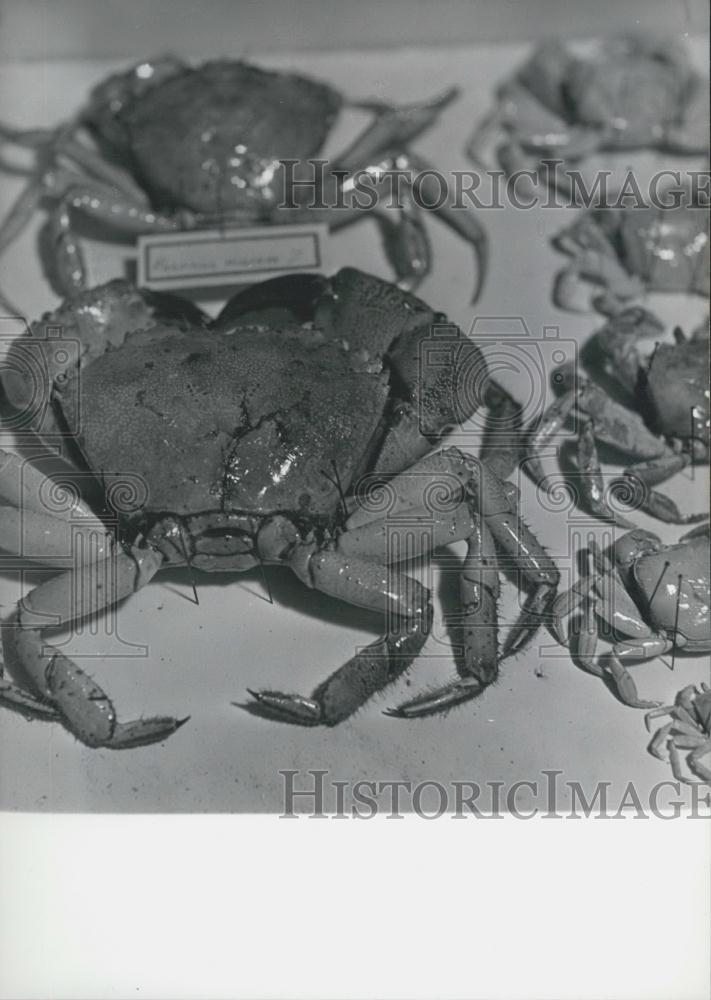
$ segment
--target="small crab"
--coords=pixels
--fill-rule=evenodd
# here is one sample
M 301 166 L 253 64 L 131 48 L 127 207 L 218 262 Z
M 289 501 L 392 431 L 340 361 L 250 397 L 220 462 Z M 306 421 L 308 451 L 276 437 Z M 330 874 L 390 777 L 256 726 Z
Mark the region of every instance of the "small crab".
M 660 703 L 641 700 L 626 665 L 635 660 L 648 660 L 672 651 L 703 653 L 711 651 L 711 581 L 709 523 L 696 527 L 673 545 L 664 545 L 655 534 L 637 529 L 622 536 L 613 547 L 614 561 L 593 542 L 588 551 L 594 569 L 554 602 L 553 613 L 557 620 L 554 633 L 566 646 L 569 640 L 566 619 L 578 606 L 583 608 L 582 626 L 576 636 L 576 658 L 586 670 L 613 683 L 622 702 L 630 707 L 656 709 Z M 595 660 L 598 640 L 597 618 L 604 623 L 613 647 L 604 664 Z
M 296 74 L 269 71 L 242 61 L 220 59 L 192 67 L 171 56 L 145 61 L 96 85 L 85 108 L 72 119 L 46 131 L 0 127 L 0 139 L 36 150 L 36 166 L 32 179 L 0 228 L 0 252 L 16 237 L 44 198 L 53 206 L 48 224 L 56 257 L 53 268 L 60 290 L 68 296 L 85 288 L 86 273 L 80 244 L 73 229 L 77 215 L 97 219 L 115 237 L 132 238 L 140 234 L 215 226 L 322 221 L 337 229 L 364 216 L 364 206 L 371 208 L 381 227 L 386 253 L 403 287 L 413 288 L 429 270 L 429 243 L 409 186 L 396 213 L 371 197 L 390 170 L 414 173 L 425 165 L 406 150 L 407 144 L 429 126 L 458 93 L 454 88 L 429 101 L 398 107 L 375 101 L 348 101 L 329 85 Z M 343 106 L 363 109 L 375 115 L 370 125 L 323 170 L 323 190 L 319 187 L 316 161 Z M 482 282 L 486 260 L 486 235 L 472 213 L 441 206 L 438 214 L 476 249 L 480 261 L 475 299 Z M 357 199 L 358 175 L 370 182 L 365 202 Z M 286 185 L 286 167 L 293 171 L 293 185 Z
M 691 684 L 678 692 L 673 705 L 663 706 L 646 713 L 645 721 L 649 730 L 651 720 L 670 715 L 672 721 L 665 724 L 654 735 L 649 747 L 650 752 L 660 759 L 670 762 L 675 779 L 688 784 L 700 779 L 700 783 L 711 783 L 711 768 L 702 761 L 711 754 L 711 687 L 703 681 L 698 688 Z M 689 770 L 697 779 L 689 778 L 682 767 L 680 751 L 690 751 L 685 759 Z
M 591 378 L 579 371 L 567 375 L 574 385 L 552 405 L 528 446 L 530 471 L 541 481 L 545 476 L 535 453 L 560 430 L 565 421 L 575 416 L 578 424 L 578 465 L 582 498 L 589 511 L 626 527 L 632 526 L 610 507 L 603 486 L 596 442 L 636 460 L 614 484 L 619 494 L 650 514 L 669 523 L 683 524 L 706 519 L 707 514 L 683 514 L 669 497 L 653 488 L 691 464 L 708 464 L 710 416 L 708 371 L 709 367 L 709 325 L 703 324 L 688 339 L 679 327 L 674 330 L 675 344 L 657 342 L 649 355 L 642 353 L 645 339 L 650 346 L 665 330 L 654 314 L 635 306 L 616 315 L 585 346 L 581 355 Z M 624 403 L 616 400 L 614 395 L 622 396 Z
M 387 635 L 356 654 L 307 697 L 267 690 L 253 693 L 252 713 L 306 726 L 335 725 L 400 676 L 420 653 L 433 619 L 428 589 L 392 565 L 461 539 L 469 543 L 461 579 L 461 675 L 406 702 L 390 714 L 410 718 L 444 710 L 479 695 L 498 674 L 496 547 L 508 552 L 532 588 L 519 622 L 509 633 L 502 653 L 517 651 L 534 634 L 556 590 L 558 571 L 518 514 L 518 491 L 483 462 L 452 448 L 431 453 L 443 429 L 468 418 L 488 397 L 486 368 L 478 346 L 450 324 L 448 340 L 437 339 L 438 353 L 422 350 L 446 318 L 395 285 L 346 268 L 330 278 L 310 274 L 277 278 L 237 294 L 213 323 L 196 316 L 193 308 L 145 293 L 119 280 L 76 296 L 18 340 L 5 388 L 16 413 L 52 445 L 74 439 L 77 467 L 93 471 L 99 491 L 95 513 L 81 497 L 64 508 L 46 505 L 45 475 L 8 453 L 0 454 L 0 548 L 45 557 L 80 551 L 66 573 L 32 590 L 3 629 L 5 657 L 16 681 L 0 681 L 0 700 L 25 715 L 58 720 L 87 745 L 121 749 L 163 740 L 181 724 L 174 717 L 118 722 L 111 700 L 77 665 L 42 640 L 48 622 L 65 623 L 97 612 L 144 586 L 163 565 L 181 565 L 204 571 L 244 571 L 260 564 L 288 565 L 306 586 L 387 616 Z M 105 527 L 116 477 L 126 484 L 116 532 Z M 44 381 L 20 361 L 33 342 L 45 348 Z M 512 401 L 497 387 L 491 397 L 505 412 Z M 392 545 L 392 528 L 404 519 L 404 540 Z M 31 490 L 18 491 L 19 468 Z M 81 584 L 82 601 L 78 609 L 73 598 Z
M 571 311 L 588 311 L 591 304 L 601 312 L 611 314 L 649 292 L 681 292 L 709 296 L 709 232 L 708 211 L 683 192 L 685 200 L 676 206 L 612 207 L 588 211 L 554 238 L 555 247 L 572 257 L 570 264 L 556 276 L 553 293 L 554 302 L 561 308 Z
M 544 160 L 554 158 L 570 165 L 597 152 L 649 148 L 690 155 L 707 153 L 709 141 L 708 83 L 691 67 L 687 48 L 674 39 L 635 35 L 616 39 L 603 39 L 594 54 L 580 58 L 558 39 L 543 42 L 516 75 L 499 89 L 497 109 L 486 117 L 477 128 L 466 149 L 475 162 L 482 162 L 492 141 L 500 142 L 497 152 L 502 167 L 509 175 L 520 169 L 536 169 Z

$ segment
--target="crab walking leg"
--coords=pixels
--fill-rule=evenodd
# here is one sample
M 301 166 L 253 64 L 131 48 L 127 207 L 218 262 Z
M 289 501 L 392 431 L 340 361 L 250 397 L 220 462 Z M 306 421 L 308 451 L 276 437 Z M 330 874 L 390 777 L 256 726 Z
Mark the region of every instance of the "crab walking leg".
M 462 615 L 456 630 L 462 641 L 462 653 L 459 677 L 440 687 L 429 690 L 388 711 L 388 715 L 403 718 L 421 717 L 448 710 L 481 694 L 498 677 L 498 651 L 497 602 L 499 594 L 499 579 L 496 567 L 496 554 L 493 539 L 483 519 L 477 517 L 468 541 L 468 547 L 460 579 L 460 595 Z
M 141 203 L 134 202 L 110 189 L 98 184 L 82 183 L 69 186 L 51 213 L 49 223 L 51 238 L 57 249 L 56 261 L 59 280 L 63 291 L 70 296 L 85 289 L 87 280 L 86 267 L 80 245 L 73 232 L 71 218 L 73 212 L 110 223 L 117 232 L 132 236 L 146 233 L 175 231 L 181 228 L 187 220 L 154 212 Z
M 487 416 L 480 453 L 480 460 L 501 480 L 507 479 L 518 465 L 521 459 L 524 442 L 524 433 L 521 426 L 522 408 L 507 391 L 493 381 L 488 381 L 484 393 L 484 402 L 487 412 Z
M 610 507 L 605 495 L 604 483 L 595 440 L 595 432 L 592 420 L 587 420 L 579 433 L 577 451 L 577 461 L 580 478 L 582 496 L 588 510 L 596 516 L 612 521 L 619 526 L 628 529 L 634 529 L 635 525 Z
M 587 598 L 591 589 L 595 586 L 595 577 L 587 576 L 579 580 L 568 590 L 558 596 L 553 603 L 551 609 L 553 620 L 551 627 L 554 636 L 561 645 L 567 646 L 569 642 L 569 635 L 567 625 L 567 620 L 573 612 L 583 604 Z
M 519 570 L 534 587 L 522 610 L 522 614 L 509 633 L 503 651 L 505 657 L 524 648 L 540 626 L 542 617 L 555 594 L 560 576 L 553 562 L 519 515 L 516 486 L 501 480 L 481 461 L 452 447 L 429 455 L 409 468 L 406 472 L 390 479 L 383 487 L 393 499 L 389 516 L 408 513 L 422 505 L 422 482 L 425 477 L 431 486 L 455 497 L 459 495 L 469 497 L 470 510 L 484 518 L 497 546 L 507 554 L 513 568 Z M 355 509 L 345 526 L 349 530 L 371 519 L 361 506 Z
M 435 213 L 438 218 L 454 232 L 471 245 L 474 251 L 477 270 L 475 285 L 470 300 L 471 304 L 477 303 L 488 273 L 489 253 L 487 232 L 478 220 L 472 206 L 453 203 L 452 205 L 446 182 L 442 184 L 443 176 L 424 159 L 409 154 L 395 158 L 394 167 L 399 170 L 409 170 L 413 178 L 412 186 L 416 204 L 420 207 Z
M 670 451 L 667 455 L 651 461 L 630 466 L 624 470 L 624 477 L 642 484 L 644 488 L 641 509 L 652 516 L 666 523 L 677 524 L 691 524 L 706 521 L 708 517 L 708 511 L 695 514 L 683 514 L 673 500 L 662 493 L 651 488 L 654 484 L 665 481 L 677 472 L 682 470 L 690 464 L 691 458 L 688 453 L 677 454 Z
M 372 696 L 400 677 L 420 653 L 431 628 L 432 614 L 429 591 L 415 580 L 376 563 L 345 557 L 334 551 L 319 550 L 313 545 L 301 543 L 295 546 L 286 560 L 299 577 L 309 586 L 346 601 L 385 614 L 388 622 L 385 636 L 359 651 L 307 697 L 274 691 L 249 691 L 255 701 L 246 707 L 253 713 L 280 721 L 309 726 L 324 725 L 333 726 L 350 716 Z
M 394 147 L 402 148 L 435 123 L 440 114 L 459 94 L 459 88 L 453 87 L 427 101 L 398 106 L 394 106 L 378 101 L 350 101 L 347 106 L 375 113 L 375 118 L 353 142 L 349 147 L 336 157 L 336 169 L 343 169 L 352 172 L 385 151 Z
M 627 660 L 652 659 L 661 656 L 673 648 L 674 643 L 659 635 L 642 641 L 626 642 L 617 643 L 610 654 L 606 666 L 615 685 L 620 700 L 629 707 L 641 709 L 650 709 L 655 708 L 661 703 L 654 701 L 640 700 L 635 683 L 624 664 Z M 641 645 L 643 652 L 639 653 Z
M 51 480 L 34 466 L 12 453 L 0 449 L 0 550 L 50 565 L 59 559 L 68 559 L 73 566 L 81 565 L 90 558 L 106 559 L 113 550 L 114 540 L 104 524 L 78 496 L 68 489 L 46 493 L 45 489 Z
M 73 570 L 54 578 L 31 591 L 20 603 L 14 617 L 3 627 L 3 646 L 6 657 L 23 688 L 2 689 L 3 704 L 22 712 L 27 711 L 25 688 L 42 703 L 57 712 L 66 728 L 87 746 L 122 750 L 165 740 L 185 721 L 167 717 L 140 719 L 125 723 L 118 722 L 111 700 L 98 685 L 72 661 L 56 650 L 47 655 L 42 633 L 44 628 L 68 623 L 94 614 L 124 598 L 149 582 L 162 564 L 163 556 L 154 550 L 134 548 L 98 562 L 77 603 L 75 588 L 85 580 Z
M 420 213 L 403 207 L 395 212 L 385 209 L 375 209 L 374 214 L 380 231 L 381 239 L 387 258 L 393 269 L 397 280 L 398 287 L 406 291 L 414 291 L 429 272 L 432 258 L 430 241 Z
M 539 484 L 545 479 L 545 472 L 540 459 L 540 455 L 545 446 L 563 429 L 575 402 L 576 393 L 575 389 L 570 389 L 550 405 L 535 424 L 526 431 L 524 445 L 525 467 L 535 482 Z

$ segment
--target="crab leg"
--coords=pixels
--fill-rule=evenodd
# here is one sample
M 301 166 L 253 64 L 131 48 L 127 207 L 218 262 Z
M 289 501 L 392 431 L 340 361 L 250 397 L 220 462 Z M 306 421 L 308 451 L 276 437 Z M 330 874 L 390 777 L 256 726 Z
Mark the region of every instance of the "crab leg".
M 100 183 L 70 183 L 50 214 L 49 223 L 51 237 L 57 248 L 56 265 L 61 288 L 70 296 L 86 289 L 86 267 L 80 245 L 73 232 L 71 222 L 72 212 L 76 211 L 88 217 L 110 223 L 117 232 L 131 236 L 153 232 L 166 232 L 178 230 L 185 224 L 176 216 L 169 216 L 154 212 L 141 203 L 132 201 Z
M 510 631 L 503 649 L 504 657 L 519 652 L 533 636 L 541 623 L 541 618 L 553 598 L 560 577 L 553 562 L 522 520 L 517 509 L 517 490 L 513 485 L 503 482 L 480 461 L 452 447 L 428 456 L 403 473 L 389 480 L 385 487 L 395 499 L 388 516 L 407 513 L 422 505 L 422 483 L 425 478 L 431 486 L 456 496 L 457 491 L 469 497 L 470 510 L 484 518 L 499 549 L 508 554 L 511 567 L 520 571 L 534 587 L 524 606 L 519 620 Z M 350 530 L 370 518 L 359 508 L 354 511 L 346 524 Z
M 43 642 L 42 631 L 49 626 L 57 626 L 95 614 L 132 593 L 147 583 L 162 565 L 163 557 L 153 550 L 134 548 L 95 562 L 94 572 L 83 578 L 80 571 L 73 570 L 52 579 L 31 591 L 20 603 L 13 617 L 3 627 L 3 649 L 22 687 L 3 682 L 0 688 L 0 702 L 22 713 L 47 717 L 48 712 L 55 712 L 65 727 L 87 746 L 125 749 L 162 741 L 186 721 L 167 717 L 140 719 L 125 723 L 118 722 L 111 700 L 96 683 L 72 661 Z M 83 584 L 79 607 L 75 603 L 77 582 Z
M 462 613 L 455 632 L 462 639 L 462 652 L 459 676 L 443 686 L 424 692 L 386 712 L 390 716 L 402 718 L 420 717 L 447 710 L 477 696 L 498 677 L 497 601 L 499 594 L 499 582 L 494 541 L 483 520 L 477 517 L 475 526 L 469 536 L 467 553 L 460 578 L 460 596 Z
M 388 622 L 386 635 L 358 652 L 307 697 L 274 691 L 249 691 L 255 701 L 245 706 L 250 712 L 276 720 L 308 726 L 324 725 L 332 726 L 349 717 L 373 695 L 397 679 L 406 670 L 421 651 L 431 628 L 432 612 L 429 591 L 411 577 L 396 573 L 384 565 L 345 556 L 328 549 L 320 549 L 313 543 L 296 543 L 280 556 L 307 585 L 343 600 L 385 614 Z M 285 540 L 280 534 L 280 526 L 275 523 L 272 527 L 273 535 L 267 539 L 260 535 L 260 545 L 264 559 L 273 562 Z
M 708 517 L 708 512 L 693 514 L 683 514 L 673 500 L 662 493 L 651 488 L 652 485 L 665 481 L 677 472 L 687 467 L 692 460 L 688 453 L 674 453 L 669 450 L 669 453 L 655 460 L 630 466 L 624 470 L 624 475 L 643 484 L 645 488 L 641 508 L 652 516 L 667 523 L 678 524 L 691 524 L 706 521 Z
M 595 442 L 595 433 L 592 421 L 586 421 L 581 430 L 578 438 L 577 459 L 578 468 L 581 479 L 581 490 L 583 498 L 589 510 L 595 515 L 602 518 L 611 520 L 619 526 L 632 529 L 635 525 L 610 508 L 605 495 L 604 483 Z
M 336 169 L 343 169 L 352 172 L 388 149 L 395 147 L 402 148 L 434 123 L 443 109 L 447 107 L 459 94 L 458 88 L 452 87 L 428 101 L 399 106 L 393 106 L 377 101 L 358 101 L 348 102 L 348 106 L 376 113 L 375 118 L 353 142 L 349 147 L 336 157 Z

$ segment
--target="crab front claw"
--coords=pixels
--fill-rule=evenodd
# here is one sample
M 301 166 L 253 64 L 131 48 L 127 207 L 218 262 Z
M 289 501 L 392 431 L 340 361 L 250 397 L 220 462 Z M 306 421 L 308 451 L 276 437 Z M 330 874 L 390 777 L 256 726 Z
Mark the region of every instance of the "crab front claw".
M 2 646 L 6 663 L 17 683 L 0 678 L 0 704 L 27 717 L 59 722 L 86 746 L 113 749 L 129 749 L 163 741 L 188 720 L 164 716 L 120 722 L 110 698 L 96 682 L 70 659 L 43 641 L 43 631 L 48 627 L 62 625 L 97 613 L 127 596 L 147 583 L 162 565 L 162 554 L 149 549 L 115 550 L 104 535 L 100 535 L 98 553 L 95 547 L 89 563 L 83 563 L 35 588 L 21 601 L 12 617 L 2 625 Z M 88 545 L 96 542 L 96 527 L 85 528 L 84 538 Z M 59 515 L 45 520 L 54 522 L 59 535 L 65 524 Z M 79 587 L 82 605 L 75 604 Z M 13 507 L 4 507 L 5 514 L 14 512 Z

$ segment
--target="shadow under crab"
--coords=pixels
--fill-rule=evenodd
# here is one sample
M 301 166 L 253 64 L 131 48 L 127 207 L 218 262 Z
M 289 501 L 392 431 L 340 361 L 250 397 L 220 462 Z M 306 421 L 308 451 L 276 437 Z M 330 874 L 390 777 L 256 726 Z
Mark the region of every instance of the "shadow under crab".
M 0 546 L 18 552 L 29 538 L 38 556 L 93 546 L 93 555 L 28 594 L 3 630 L 5 657 L 16 681 L 0 681 L 1 702 L 25 714 L 60 721 L 86 745 L 122 749 L 164 740 L 181 724 L 174 718 L 156 718 L 120 723 L 109 697 L 73 662 L 42 641 L 48 615 L 63 624 L 92 614 L 145 586 L 163 566 L 186 565 L 210 572 L 247 570 L 261 563 L 288 566 L 305 585 L 386 616 L 386 635 L 357 653 L 307 697 L 268 690 L 254 693 L 253 712 L 302 725 L 335 725 L 402 674 L 419 654 L 431 628 L 430 592 L 396 565 L 459 539 L 468 543 L 461 577 L 463 674 L 402 704 L 391 713 L 405 717 L 432 714 L 475 697 L 496 679 L 500 660 L 496 621 L 497 553 L 503 550 L 532 586 L 520 619 L 508 634 L 502 655 L 521 649 L 536 630 L 556 591 L 558 572 L 518 514 L 518 490 L 499 476 L 507 472 L 451 448 L 431 453 L 443 430 L 490 403 L 508 411 L 513 401 L 489 382 L 479 347 L 420 300 L 386 282 L 349 268 L 328 279 L 317 274 L 278 278 L 237 294 L 213 323 L 183 313 L 166 320 L 155 298 L 118 281 L 82 294 L 60 309 L 68 337 L 76 337 L 79 353 L 59 363 L 49 349 L 58 313 L 34 325 L 29 335 L 47 346 L 46 379 L 38 401 L 34 379 L 17 377 L 5 386 L 18 413 L 33 407 L 32 425 L 50 444 L 71 435 L 83 461 L 101 485 L 113 475 L 129 477 L 141 488 L 114 535 L 80 498 L 65 513 L 48 511 L 42 500 L 42 474 L 8 453 L 0 456 Z M 435 328 L 448 330 L 448 361 L 422 365 L 423 347 Z M 414 546 L 391 529 L 403 520 L 423 526 Z M 370 482 L 389 502 L 384 510 L 362 486 Z M 80 606 L 72 598 L 79 579 L 83 582 Z M 21 468 L 25 492 L 17 490 Z

